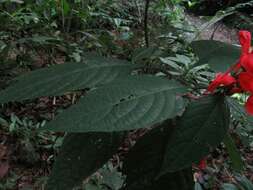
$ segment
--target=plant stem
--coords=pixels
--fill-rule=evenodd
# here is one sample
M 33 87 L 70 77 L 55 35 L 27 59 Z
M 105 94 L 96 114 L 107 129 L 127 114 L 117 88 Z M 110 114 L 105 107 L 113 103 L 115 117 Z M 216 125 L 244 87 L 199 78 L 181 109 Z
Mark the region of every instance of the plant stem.
M 145 39 L 146 47 L 149 47 L 149 41 L 148 26 L 148 12 L 150 1 L 151 0 L 146 0 L 145 8 L 144 19 L 144 31 Z
M 62 20 L 62 24 L 63 32 L 65 32 L 65 21 L 64 8 L 64 4 L 63 0 L 61 0 L 61 6 Z

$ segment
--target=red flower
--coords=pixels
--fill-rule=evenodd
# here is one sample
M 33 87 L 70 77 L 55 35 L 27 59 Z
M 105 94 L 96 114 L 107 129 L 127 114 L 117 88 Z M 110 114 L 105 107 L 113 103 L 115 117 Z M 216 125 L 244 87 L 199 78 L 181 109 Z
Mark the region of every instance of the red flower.
M 253 115 L 253 95 L 251 95 L 247 100 L 246 104 L 245 105 L 246 110 L 248 114 Z
M 251 46 L 251 33 L 247 31 L 240 31 L 239 34 L 239 40 L 242 47 L 242 52 L 239 60 L 236 64 L 231 67 L 224 73 L 219 73 L 217 74 L 215 79 L 210 83 L 207 89 L 207 91 L 211 92 L 212 93 L 217 88 L 221 86 L 227 87 L 225 91 L 227 95 L 231 95 L 235 93 L 242 93 L 246 92 L 250 93 L 250 96 L 245 104 L 245 108 L 248 114 L 253 115 L 253 49 Z M 200 167 L 203 163 L 203 160 L 200 164 Z M 231 76 L 231 73 L 233 73 L 233 76 Z
M 235 83 L 236 81 L 234 77 L 233 77 L 228 73 L 218 73 L 216 76 L 216 77 L 209 85 L 207 89 L 209 92 L 213 92 L 217 87 L 222 86 L 229 86 Z
M 241 73 L 240 73 L 238 78 L 240 86 L 244 91 L 253 93 L 253 74 L 252 74 L 248 72 L 243 72 Z
M 198 165 L 198 168 L 202 170 L 205 169 L 206 169 L 207 165 L 206 160 L 206 158 L 204 158 L 201 160 L 200 161 Z

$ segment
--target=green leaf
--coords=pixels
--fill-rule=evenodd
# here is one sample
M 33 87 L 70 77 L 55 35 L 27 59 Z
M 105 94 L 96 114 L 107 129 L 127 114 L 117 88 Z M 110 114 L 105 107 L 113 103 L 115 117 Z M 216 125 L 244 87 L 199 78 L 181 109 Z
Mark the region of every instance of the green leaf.
M 208 64 L 213 71 L 218 72 L 223 72 L 227 70 L 227 69 L 238 61 L 240 56 L 240 48 L 236 46 L 229 44 L 217 41 L 211 40 L 201 40 L 199 41 L 193 41 L 191 45 L 195 53 L 199 58 L 199 64 Z
M 149 59 L 153 56 L 157 54 L 159 54 L 159 49 L 156 47 L 147 47 L 149 48 L 144 47 L 142 48 L 140 48 L 134 51 L 132 58 L 132 61 L 135 62 L 140 61 L 145 59 Z
M 239 121 L 240 121 L 244 124 L 243 127 L 248 128 L 250 130 L 252 129 L 253 123 L 253 117 L 251 115 L 247 114 L 243 105 L 238 102 L 239 101 L 234 98 L 228 97 L 227 96 L 227 100 L 229 104 L 233 117 Z
M 61 7 L 64 14 L 65 15 L 67 15 L 70 11 L 71 10 L 70 5 L 67 1 L 68 0 L 61 0 L 61 6 L 63 7 Z
M 57 158 L 53 168 L 52 173 L 47 184 L 46 189 L 49 190 L 69 190 L 78 185 L 86 178 L 88 177 L 104 165 L 117 151 L 119 147 L 123 140 L 123 133 L 81 133 L 79 134 L 68 134 L 63 143 L 60 153 Z
M 159 173 L 162 163 L 164 156 L 165 149 L 168 141 L 173 131 L 173 124 L 169 121 L 165 121 L 162 125 L 158 127 L 153 129 L 139 139 L 132 149 L 131 148 L 129 152 L 126 156 L 123 166 L 123 173 L 127 175 L 126 182 L 126 186 L 125 190 L 165 190 L 169 189 L 174 190 L 192 190 L 194 186 L 193 177 L 191 167 L 182 171 L 177 172 L 173 173 L 169 173 L 158 178 L 156 177 Z
M 161 174 L 177 171 L 191 166 L 193 162 L 194 163 L 198 163 L 202 158 L 208 154 L 210 147 L 216 147 L 223 139 L 226 133 L 229 126 L 229 122 L 230 114 L 227 103 L 225 102 L 225 98 L 222 96 L 207 96 L 191 102 L 183 115 L 176 124 L 175 130 L 168 143 L 165 155 L 163 166 L 161 170 Z
M 160 58 L 161 62 L 165 64 L 170 66 L 172 68 L 177 71 L 179 71 L 183 72 L 184 68 L 178 64 L 174 61 L 171 60 L 167 58 Z
M 84 190 L 101 190 L 101 188 L 96 184 L 85 184 L 84 186 Z
M 12 101 L 20 101 L 39 97 L 44 96 L 52 96 L 61 95 L 65 93 L 70 91 L 83 89 L 112 82 L 120 77 L 125 76 L 130 74 L 133 69 L 136 65 L 131 64 L 125 61 L 115 59 L 99 57 L 87 57 L 86 64 L 82 63 L 72 63 L 50 66 L 52 67 L 37 70 L 29 73 L 18 78 L 14 81 L 12 85 L 5 90 L 0 92 L 0 103 L 4 103 Z
M 113 190 L 118 190 L 123 186 L 124 182 L 124 178 L 121 173 L 116 169 L 118 168 L 105 168 L 107 169 L 102 168 L 99 172 L 102 177 L 102 179 L 100 181 L 101 184 L 106 186 Z M 111 167 L 113 167 L 112 165 Z
M 234 184 L 224 183 L 222 186 L 222 190 L 239 190 Z
M 235 144 L 231 136 L 227 133 L 224 138 L 223 141 L 226 147 L 230 158 L 232 162 L 232 166 L 235 171 L 241 171 L 243 170 L 244 166 L 242 159 L 239 152 L 238 152 Z
M 252 190 L 253 188 L 253 183 L 248 179 L 244 176 L 240 175 L 238 176 L 236 176 L 236 180 L 237 180 L 241 188 L 241 189 L 246 190 Z
M 103 132 L 129 130 L 152 126 L 152 125 L 174 117 L 181 113 L 184 109 L 185 105 L 185 101 L 180 97 L 175 95 L 182 93 L 181 94 L 186 92 L 186 88 L 175 81 L 151 76 L 134 76 L 125 78 L 101 87 L 94 90 L 89 93 L 76 104 L 56 117 L 56 119 L 50 122 L 44 129 L 55 131 L 76 132 L 85 132 L 98 131 Z

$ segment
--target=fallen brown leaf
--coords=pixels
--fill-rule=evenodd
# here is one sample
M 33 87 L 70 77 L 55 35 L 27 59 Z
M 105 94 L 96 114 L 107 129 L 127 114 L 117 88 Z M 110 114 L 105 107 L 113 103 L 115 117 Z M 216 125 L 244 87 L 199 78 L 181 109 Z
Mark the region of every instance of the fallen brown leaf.
M 7 174 L 9 170 L 9 166 L 8 162 L 1 162 L 0 165 L 0 179 L 4 177 L 6 174 L 7 176 Z

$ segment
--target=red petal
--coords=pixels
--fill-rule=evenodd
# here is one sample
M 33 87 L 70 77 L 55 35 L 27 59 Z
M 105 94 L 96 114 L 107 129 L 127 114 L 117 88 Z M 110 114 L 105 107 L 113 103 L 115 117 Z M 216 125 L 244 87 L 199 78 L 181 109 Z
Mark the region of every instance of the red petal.
M 219 81 L 221 76 L 222 76 L 222 73 L 217 73 L 215 78 L 209 85 L 207 89 L 209 92 L 212 92 L 221 84 L 217 81 Z
M 246 110 L 248 114 L 253 115 L 253 96 L 251 95 L 247 100 L 246 104 L 245 105 Z
M 253 75 L 253 54 L 243 54 L 240 58 L 240 63 L 246 71 L 251 72 Z
M 253 93 L 253 75 L 251 73 L 247 72 L 243 72 L 239 74 L 239 83 L 242 89 L 245 91 Z
M 235 78 L 230 75 L 231 74 L 227 74 L 223 76 L 221 81 L 223 85 L 227 86 L 232 84 L 236 82 Z
M 242 51 L 243 55 L 245 52 L 246 54 L 249 53 L 251 44 L 251 34 L 250 32 L 245 30 L 241 30 L 240 32 L 239 30 L 239 40 L 242 47 Z
M 216 76 L 216 77 L 210 84 L 207 89 L 209 92 L 213 92 L 216 88 L 222 85 L 227 86 L 228 86 L 236 82 L 235 78 L 233 77 L 228 73 L 222 74 L 224 73 L 218 73 Z

